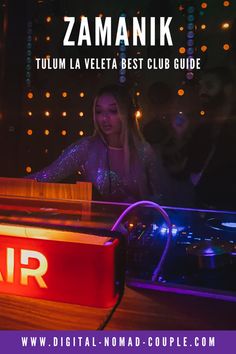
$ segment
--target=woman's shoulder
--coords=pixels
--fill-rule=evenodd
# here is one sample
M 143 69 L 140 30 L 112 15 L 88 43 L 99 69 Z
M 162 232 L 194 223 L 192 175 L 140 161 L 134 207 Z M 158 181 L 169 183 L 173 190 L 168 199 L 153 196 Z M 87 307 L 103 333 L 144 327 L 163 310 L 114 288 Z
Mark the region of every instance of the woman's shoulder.
M 101 154 L 100 153 L 104 150 L 105 146 L 104 144 L 98 136 L 87 136 L 89 137 L 84 137 L 80 139 L 79 139 L 67 147 L 62 153 L 62 157 L 68 157 L 72 158 L 76 157 L 77 160 L 79 155 L 81 159 L 87 159 L 88 155 L 92 152 L 96 154 L 97 153 Z
M 65 152 L 72 152 L 70 153 L 77 152 L 79 150 L 85 150 L 89 149 L 89 148 L 94 142 L 94 137 L 92 136 L 87 136 L 89 137 L 84 137 L 77 140 L 67 147 L 64 151 Z

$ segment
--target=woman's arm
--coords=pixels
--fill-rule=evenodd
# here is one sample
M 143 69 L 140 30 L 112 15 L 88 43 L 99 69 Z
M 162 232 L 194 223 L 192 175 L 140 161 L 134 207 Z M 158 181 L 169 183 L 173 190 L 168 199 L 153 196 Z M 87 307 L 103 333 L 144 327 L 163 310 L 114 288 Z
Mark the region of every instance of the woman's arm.
M 63 152 L 52 164 L 38 172 L 25 176 L 29 179 L 34 179 L 40 182 L 57 182 L 62 180 L 69 176 L 78 170 L 85 161 L 87 157 L 88 148 L 89 142 L 89 138 L 85 138 L 71 145 L 63 151 Z

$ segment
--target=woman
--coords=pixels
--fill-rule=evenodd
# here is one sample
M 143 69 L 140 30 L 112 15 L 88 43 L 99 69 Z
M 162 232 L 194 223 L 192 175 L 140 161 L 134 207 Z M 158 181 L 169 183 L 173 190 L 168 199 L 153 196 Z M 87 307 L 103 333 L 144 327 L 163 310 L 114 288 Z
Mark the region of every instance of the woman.
M 39 172 L 27 177 L 36 179 L 37 181 L 54 182 L 62 180 L 76 171 L 80 171 L 83 176 L 83 180 L 92 182 L 103 200 L 122 201 L 135 201 L 156 194 L 157 177 L 155 156 L 149 144 L 144 141 L 139 130 L 132 101 L 123 87 L 115 85 L 102 88 L 94 100 L 93 115 L 95 130 L 93 136 L 88 137 L 81 139 L 70 146 L 61 154 L 61 156 L 48 167 Z

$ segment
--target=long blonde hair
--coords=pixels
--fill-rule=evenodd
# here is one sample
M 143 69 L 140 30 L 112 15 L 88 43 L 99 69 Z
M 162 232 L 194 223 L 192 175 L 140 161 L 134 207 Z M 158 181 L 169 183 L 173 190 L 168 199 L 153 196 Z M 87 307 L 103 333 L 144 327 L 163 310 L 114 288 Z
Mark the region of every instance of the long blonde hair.
M 109 95 L 113 96 L 117 103 L 119 115 L 122 123 L 121 137 L 121 141 L 124 151 L 124 163 L 125 173 L 128 174 L 130 173 L 131 166 L 133 162 L 139 160 L 139 153 L 138 153 L 140 146 L 144 140 L 142 135 L 140 131 L 139 125 L 137 119 L 135 115 L 135 106 L 134 106 L 130 95 L 128 91 L 123 86 L 117 85 L 111 85 L 102 88 L 95 97 L 93 107 L 93 118 L 95 130 L 94 131 L 94 136 L 99 135 L 104 142 L 107 143 L 104 135 L 98 125 L 95 116 L 95 109 L 98 98 L 104 95 Z

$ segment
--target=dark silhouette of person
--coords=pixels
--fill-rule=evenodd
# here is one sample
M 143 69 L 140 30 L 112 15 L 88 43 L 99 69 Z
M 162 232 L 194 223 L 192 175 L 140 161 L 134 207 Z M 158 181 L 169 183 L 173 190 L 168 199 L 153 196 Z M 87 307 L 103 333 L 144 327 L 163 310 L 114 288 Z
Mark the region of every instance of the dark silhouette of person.
M 162 203 L 173 206 L 193 206 L 193 188 L 184 170 L 187 156 L 185 149 L 186 143 L 188 136 L 190 122 L 188 115 L 181 111 L 181 104 L 174 97 L 172 88 L 163 82 L 156 82 L 150 86 L 148 93 L 148 99 L 154 113 L 151 121 L 146 124 L 143 129 L 143 133 L 147 141 L 151 144 L 153 149 L 156 153 L 159 164 L 159 186 L 162 197 Z
M 227 67 L 217 67 L 203 71 L 199 83 L 199 94 L 202 107 L 206 114 L 203 122 L 195 132 L 189 146 L 189 152 L 187 166 L 192 182 L 195 186 L 196 198 L 196 202 L 199 207 L 236 210 L 236 126 L 234 96 L 234 82 L 233 75 Z

